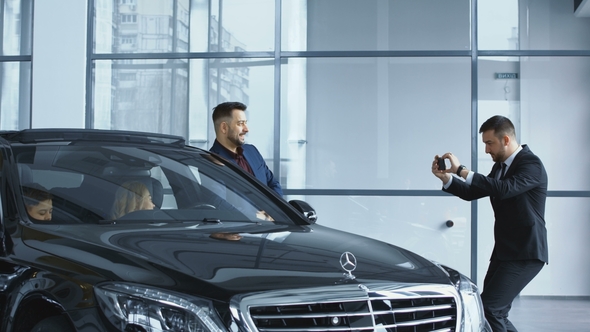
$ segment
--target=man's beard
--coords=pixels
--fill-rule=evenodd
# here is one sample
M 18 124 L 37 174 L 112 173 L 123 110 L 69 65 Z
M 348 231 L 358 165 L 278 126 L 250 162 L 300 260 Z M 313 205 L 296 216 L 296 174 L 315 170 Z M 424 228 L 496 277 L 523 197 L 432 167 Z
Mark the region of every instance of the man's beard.
M 240 140 L 239 134 L 238 136 L 232 136 L 227 138 L 233 143 L 233 144 L 237 146 L 241 146 L 244 145 L 245 141 Z
M 496 154 L 492 156 L 494 162 L 503 162 L 505 159 L 506 155 L 505 151 L 501 151 Z

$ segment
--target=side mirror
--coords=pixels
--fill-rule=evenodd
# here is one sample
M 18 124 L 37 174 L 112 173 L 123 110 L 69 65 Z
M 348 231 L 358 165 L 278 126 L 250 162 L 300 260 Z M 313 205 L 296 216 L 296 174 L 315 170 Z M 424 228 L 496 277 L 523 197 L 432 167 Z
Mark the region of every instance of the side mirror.
M 297 210 L 302 213 L 309 223 L 309 224 L 313 224 L 315 223 L 317 219 L 317 215 L 315 210 L 306 202 L 301 200 L 292 200 L 288 202 Z

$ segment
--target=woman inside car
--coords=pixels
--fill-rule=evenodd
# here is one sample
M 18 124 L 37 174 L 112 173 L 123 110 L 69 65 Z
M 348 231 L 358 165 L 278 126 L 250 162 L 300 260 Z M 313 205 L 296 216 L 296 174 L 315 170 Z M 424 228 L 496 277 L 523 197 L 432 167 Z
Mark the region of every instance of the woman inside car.
M 122 184 L 118 189 L 115 195 L 115 200 L 112 211 L 111 219 L 117 219 L 131 212 L 141 210 L 153 210 L 155 205 L 152 201 L 152 197 L 147 187 L 142 183 L 138 181 L 129 181 Z
M 49 221 L 52 219 L 53 207 L 52 201 L 53 197 L 43 186 L 35 183 L 23 185 L 22 189 L 25 205 L 29 218 L 35 221 Z

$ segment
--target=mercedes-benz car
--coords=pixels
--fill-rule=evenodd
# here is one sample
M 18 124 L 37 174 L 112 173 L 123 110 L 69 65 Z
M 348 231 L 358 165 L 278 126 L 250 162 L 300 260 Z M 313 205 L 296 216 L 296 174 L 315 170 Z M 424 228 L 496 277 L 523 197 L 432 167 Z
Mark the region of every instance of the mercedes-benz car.
M 0 208 L 0 330 L 5 332 L 40 331 L 172 331 L 266 331 L 270 332 L 323 331 L 488 331 L 477 286 L 467 277 L 452 269 L 390 244 L 323 226 L 314 209 L 302 200 L 287 201 L 233 163 L 207 151 L 189 146 L 182 137 L 150 133 L 80 129 L 31 129 L 0 132 Z

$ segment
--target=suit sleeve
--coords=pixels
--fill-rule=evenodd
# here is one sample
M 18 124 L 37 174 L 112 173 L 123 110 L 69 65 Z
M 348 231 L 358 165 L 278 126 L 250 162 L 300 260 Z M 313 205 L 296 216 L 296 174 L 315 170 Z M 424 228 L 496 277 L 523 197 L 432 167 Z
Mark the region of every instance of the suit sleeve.
M 256 172 L 254 173 L 262 172 L 264 173 L 265 183 L 269 187 L 277 193 L 282 197 L 283 195 L 282 188 L 279 181 L 275 178 L 272 172 L 268 167 L 262 156 L 255 146 L 251 145 L 251 147 L 255 152 L 258 165 L 257 169 L 252 171 Z
M 545 178 L 544 173 L 543 166 L 539 158 L 533 155 L 529 155 L 510 166 L 515 168 L 510 170 L 504 180 L 497 180 L 490 178 L 486 178 L 482 176 L 473 176 L 472 186 L 497 198 L 502 199 L 508 199 L 524 193 L 541 185 Z
M 469 201 L 478 199 L 489 195 L 485 191 L 478 188 L 474 186 L 468 184 L 458 179 L 453 179 L 453 180 L 449 188 L 445 189 L 443 187 L 443 191 L 450 193 L 464 200 Z M 486 177 L 478 173 L 474 173 L 474 180 L 476 176 Z
M 521 194 L 539 186 L 544 179 L 542 162 L 535 155 L 529 155 L 512 164 L 505 179 L 499 180 L 491 176 L 495 172 L 493 171 L 487 176 L 477 173 L 474 174 L 471 185 L 468 185 L 462 181 L 453 181 L 449 188 L 443 190 L 468 201 L 477 199 L 487 196 L 492 196 L 501 199 L 507 199 Z
M 264 162 L 264 164 L 267 182 L 267 185 L 276 192 L 282 197 L 283 195 L 282 188 L 279 182 L 274 176 L 272 172 Z

